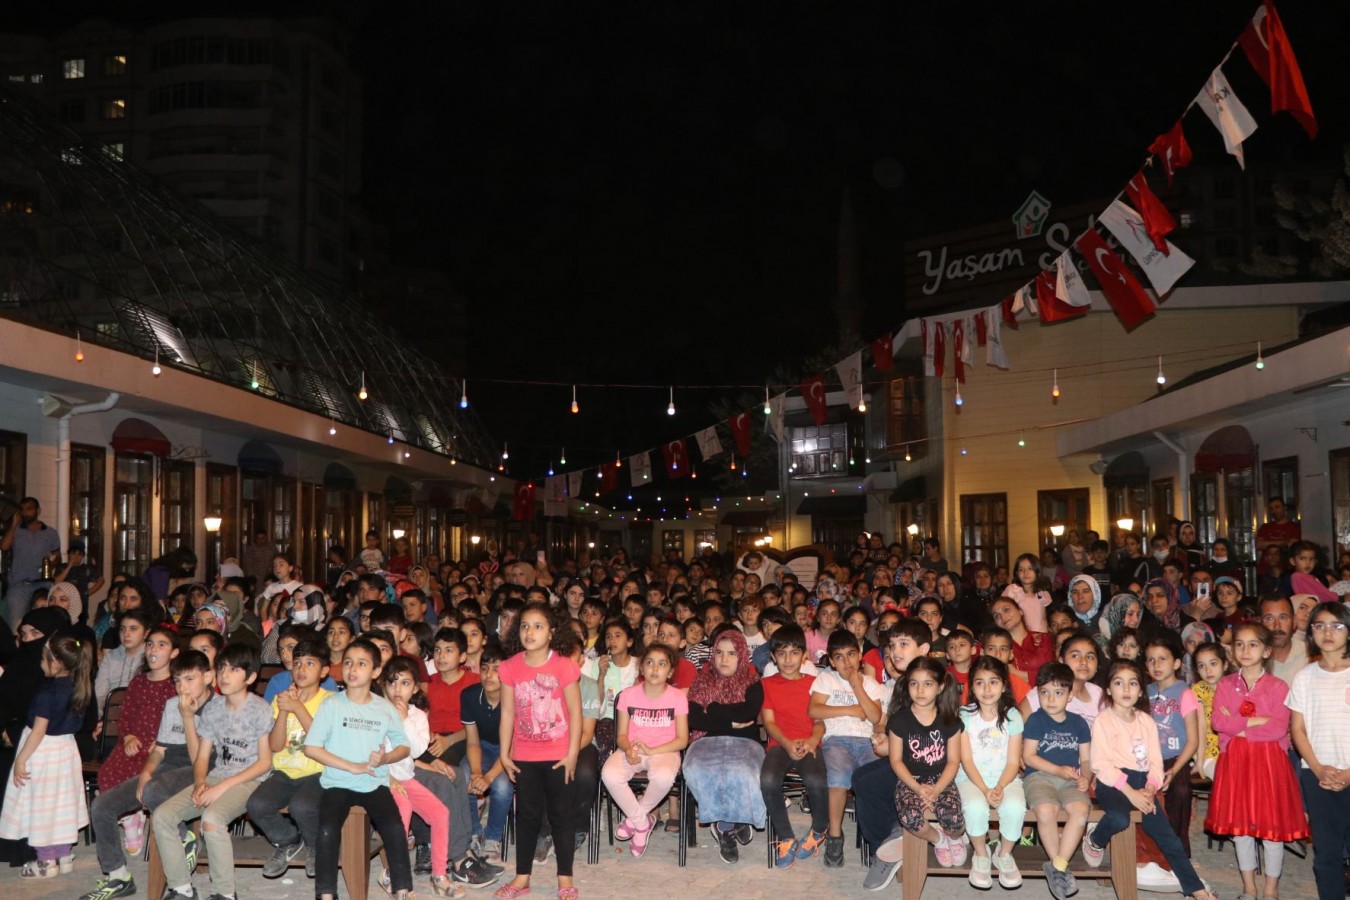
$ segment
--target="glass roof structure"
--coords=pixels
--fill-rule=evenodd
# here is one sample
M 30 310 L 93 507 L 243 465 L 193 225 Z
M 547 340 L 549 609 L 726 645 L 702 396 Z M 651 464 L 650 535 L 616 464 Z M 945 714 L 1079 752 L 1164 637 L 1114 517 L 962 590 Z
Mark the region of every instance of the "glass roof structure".
M 288 258 L 234 229 L 66 127 L 39 103 L 0 86 L 0 315 L 70 335 L 88 345 L 109 347 L 271 397 L 291 406 L 485 468 L 495 467 L 497 452 L 471 409 L 459 409 L 460 383 L 365 310 L 356 299 L 309 276 Z M 364 384 L 367 400 L 357 398 Z

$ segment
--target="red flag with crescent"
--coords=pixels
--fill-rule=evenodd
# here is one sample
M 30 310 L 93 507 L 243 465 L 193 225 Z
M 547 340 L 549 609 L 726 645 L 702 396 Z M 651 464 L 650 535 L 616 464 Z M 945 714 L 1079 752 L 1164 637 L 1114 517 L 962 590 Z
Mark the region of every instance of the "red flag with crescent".
M 816 425 L 824 425 L 827 419 L 827 406 L 826 393 L 823 375 L 817 374 L 800 383 L 799 389 L 805 400 L 809 411 Z
M 871 342 L 871 350 L 874 366 L 879 371 L 888 371 L 894 367 L 893 333 L 887 333 Z
M 513 515 L 514 521 L 531 521 L 534 517 L 535 485 L 531 482 L 521 482 L 516 485 L 514 493 Z
M 602 493 L 608 493 L 618 489 L 618 467 L 615 462 L 608 462 L 600 465 L 600 489 Z
M 668 477 L 675 478 L 685 477 L 689 472 L 689 460 L 684 438 L 680 438 L 664 445 L 663 450 L 667 473 Z
M 737 454 L 744 458 L 751 452 L 751 429 L 750 414 L 745 411 L 728 420 L 735 442 Z
M 1106 298 L 1127 331 L 1136 327 L 1155 313 L 1156 306 L 1141 284 L 1119 256 L 1113 252 L 1099 233 L 1094 228 L 1090 228 L 1078 238 L 1075 245 L 1088 264 L 1101 287 Z

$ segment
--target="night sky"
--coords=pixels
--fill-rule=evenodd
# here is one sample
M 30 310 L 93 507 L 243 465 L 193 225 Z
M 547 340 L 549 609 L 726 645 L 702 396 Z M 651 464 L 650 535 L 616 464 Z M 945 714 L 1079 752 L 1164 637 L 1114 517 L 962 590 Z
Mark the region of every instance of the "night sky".
M 800 374 L 805 359 L 833 343 L 837 229 L 841 196 L 847 189 L 858 215 L 865 339 L 905 320 L 901 245 L 904 239 L 1008 218 L 1033 188 L 1060 207 L 1116 193 L 1138 166 L 1152 137 L 1171 126 L 1255 10 L 1258 2 L 1014 3 L 742 3 L 656 0 L 628 3 L 458 1 L 433 5 L 409 0 L 349 0 L 342 13 L 355 35 L 353 57 L 366 82 L 363 209 L 390 230 L 396 263 L 439 267 L 470 306 L 469 356 L 451 366 L 467 373 L 474 409 L 494 436 L 512 442 L 512 474 L 537 477 L 564 444 L 571 464 L 592 465 L 694 432 L 714 421 L 707 404 L 731 391 L 678 392 L 680 384 L 761 384 L 776 367 Z M 1267 92 L 1238 50 L 1225 70 L 1261 126 L 1247 146 L 1248 159 L 1338 158 L 1350 134 L 1349 7 L 1341 1 L 1283 0 L 1280 12 L 1304 72 L 1323 133 L 1311 144 L 1287 115 L 1271 119 Z M 569 389 L 493 385 L 492 379 L 677 385 L 678 416 L 665 416 L 665 390 L 581 390 L 582 415 L 568 415 Z M 438 353 L 444 327 L 433 308 L 395 323 L 410 341 Z M 7 15 L 67 25 L 97 5 L 57 1 Z M 1217 135 L 1197 111 L 1186 128 L 1198 158 L 1223 158 Z M 181 14 L 182 4 L 130 3 L 133 17 Z M 330 4 L 276 2 L 251 5 L 274 14 Z M 245 14 L 248 3 L 215 4 L 226 14 Z

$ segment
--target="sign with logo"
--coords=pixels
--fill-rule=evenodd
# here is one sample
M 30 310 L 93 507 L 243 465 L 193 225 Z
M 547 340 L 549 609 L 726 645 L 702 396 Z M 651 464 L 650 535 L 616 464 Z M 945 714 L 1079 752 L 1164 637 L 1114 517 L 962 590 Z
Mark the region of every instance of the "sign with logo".
M 907 309 L 912 313 L 941 308 L 992 306 L 1024 285 L 1042 270 L 1053 267 L 1055 260 L 1110 201 L 1100 200 L 1058 210 L 1052 218 L 1048 200 L 1034 191 L 1012 218 L 1018 232 L 1010 239 L 1005 221 L 912 241 L 905 245 L 905 296 Z

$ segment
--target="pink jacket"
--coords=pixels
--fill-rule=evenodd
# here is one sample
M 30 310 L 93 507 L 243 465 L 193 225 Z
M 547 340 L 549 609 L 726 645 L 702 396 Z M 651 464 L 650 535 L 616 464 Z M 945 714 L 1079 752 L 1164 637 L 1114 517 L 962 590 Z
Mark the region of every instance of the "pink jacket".
M 1241 673 L 1233 673 L 1221 679 L 1216 688 L 1211 723 L 1220 740 L 1220 750 L 1226 749 L 1233 738 L 1241 735 L 1251 742 L 1276 741 L 1286 752 L 1291 744 L 1289 735 L 1290 711 L 1285 704 L 1289 688 L 1284 681 L 1270 673 L 1263 674 L 1249 691 Z M 1253 717 L 1269 717 L 1269 722 L 1255 727 L 1248 727 L 1247 720 Z M 1249 701 L 1255 709 L 1248 715 L 1242 714 L 1243 703 Z

